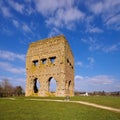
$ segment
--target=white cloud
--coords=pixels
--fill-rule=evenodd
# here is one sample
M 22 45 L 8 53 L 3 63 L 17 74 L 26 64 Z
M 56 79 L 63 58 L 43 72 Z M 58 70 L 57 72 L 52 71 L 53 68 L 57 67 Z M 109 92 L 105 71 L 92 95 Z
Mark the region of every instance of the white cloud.
M 16 10 L 17 12 L 22 13 L 24 12 L 24 5 L 22 4 L 20 4 L 14 1 L 9 0 L 8 2 L 12 8 Z
M 88 45 L 88 49 L 91 51 L 99 50 L 100 51 L 108 53 L 109 52 L 119 51 L 120 49 L 120 42 L 107 46 L 101 42 L 101 43 L 97 40 L 91 37 L 87 38 L 89 39 L 81 39 L 82 42 Z
M 102 33 L 103 31 L 103 30 L 97 27 L 95 27 L 88 25 L 90 26 L 87 26 L 86 32 L 93 33 Z
M 20 25 L 18 21 L 13 19 L 12 21 L 14 26 L 18 28 Z
M 23 24 L 22 27 L 22 29 L 26 32 L 32 32 L 30 28 L 27 24 Z
M 18 21 L 13 19 L 12 21 L 13 25 L 17 28 L 18 28 L 22 27 L 20 28 L 25 32 L 30 33 L 32 33 L 32 31 L 30 27 L 31 25 L 29 26 L 26 24 L 22 22 L 18 22 Z M 32 27 L 33 27 L 34 26 L 32 26 Z M 25 34 L 26 33 L 24 33 L 24 34 Z
M 0 68 L 11 73 L 20 74 L 21 74 L 25 73 L 25 69 L 23 68 L 17 68 L 13 67 L 10 63 L 6 62 L 0 62 Z
M 0 2 L 0 10 L 2 13 L 4 17 L 12 17 L 12 13 L 11 15 L 9 8 L 5 6 L 4 6 L 2 2 Z
M 103 33 L 103 29 L 102 29 L 94 24 L 96 24 L 94 21 L 95 19 L 93 15 L 90 16 L 86 16 L 84 22 L 85 20 L 85 25 L 86 29 L 85 32 L 90 33 Z
M 46 20 L 46 24 L 49 26 L 50 25 L 54 25 L 56 27 L 62 27 L 66 26 L 66 28 L 71 29 L 73 29 L 75 27 L 75 23 L 78 22 L 84 18 L 84 13 L 83 13 L 77 9 L 75 8 L 71 8 L 68 10 L 61 9 L 57 10 L 57 11 L 55 15 L 55 16 L 50 17 Z
M 92 68 L 95 62 L 94 58 L 92 57 L 88 57 L 87 60 L 87 62 L 85 63 L 81 61 L 76 62 L 75 65 L 79 67 L 90 68 Z
M 75 80 L 84 80 L 84 77 L 79 75 L 76 75 L 75 78 Z
M 76 8 L 72 8 L 66 11 L 63 11 L 62 16 L 65 23 L 66 24 L 70 22 L 79 20 L 83 18 L 84 16 L 84 14 Z M 64 15 L 64 16 L 63 17 L 63 15 Z
M 99 41 L 91 37 L 90 37 L 86 39 L 81 39 L 82 42 L 88 45 L 90 51 L 100 50 L 102 45 L 99 43 L 97 42 Z
M 106 20 L 106 24 L 108 28 L 112 28 L 116 30 L 120 30 L 120 21 L 119 23 L 120 19 L 120 15 L 118 14 L 116 15 L 111 17 Z
M 88 57 L 88 60 L 90 64 L 93 64 L 94 62 L 94 58 L 92 57 Z
M 87 5 L 90 11 L 91 11 L 95 14 L 101 14 L 101 13 L 105 15 L 106 15 L 107 12 L 108 14 L 108 16 L 115 13 L 120 10 L 119 5 L 120 5 L 120 1 L 118 0 L 106 0 L 108 1 L 105 0 L 101 1 L 89 0 L 87 3 Z
M 85 67 L 93 67 L 95 61 L 93 57 L 89 57 L 87 58 L 88 60 L 88 65 Z
M 35 3 L 37 11 L 41 13 L 42 15 L 48 17 L 46 16 L 55 14 L 55 13 L 57 9 L 66 8 L 64 9 L 71 7 L 74 3 L 74 1 L 72 0 L 53 0 L 55 1 L 51 0 L 45 0 L 47 1 L 39 0 L 35 0 Z
M 29 0 L 25 0 L 23 3 L 19 3 L 19 1 L 11 0 L 8 1 L 9 7 L 10 8 L 11 8 L 21 14 L 28 15 L 32 15 L 30 14 L 35 12 L 35 11 L 32 5 L 32 1 L 31 0 L 27 1 Z M 8 6 L 7 7 L 8 9 Z
M 82 67 L 83 67 L 83 62 L 81 61 L 77 62 L 76 61 L 76 65 Z
M 1 82 L 5 79 L 7 79 L 10 83 L 10 84 L 14 86 L 18 86 L 21 85 L 25 91 L 25 85 L 26 81 L 25 83 L 26 79 L 23 77 L 24 78 L 17 76 L 18 77 L 12 76 L 13 77 L 7 76 L 0 76 L 0 82 Z
M 104 75 L 100 75 L 96 76 L 88 78 L 88 81 L 92 82 L 89 84 L 95 84 L 93 85 L 100 84 L 98 85 L 103 84 L 112 84 L 114 80 L 115 79 L 110 76 Z
M 59 27 L 65 27 L 69 29 L 73 29 L 74 26 L 75 28 L 75 23 L 78 22 L 83 19 L 85 15 L 84 14 L 84 13 L 80 11 L 77 7 L 76 5 L 75 7 L 75 1 L 73 0 L 54 0 L 54 2 L 51 0 L 47 0 L 46 2 L 42 0 L 35 0 L 35 3 L 37 11 L 42 14 L 42 15 L 46 17 L 46 22 L 47 26 L 54 25 L 52 26 Z M 46 3 L 47 1 L 47 5 Z
M 48 37 L 51 37 L 56 36 L 63 33 L 59 32 L 61 31 L 59 30 L 58 29 L 54 27 L 54 29 L 53 27 L 48 35 Z
M 103 47 L 103 51 L 107 53 L 110 52 L 116 51 L 120 50 L 120 43 L 116 44 L 114 44 L 110 46 Z
M 88 4 L 89 8 L 92 12 L 96 14 L 100 14 L 103 10 L 103 3 L 101 2 L 95 2 L 95 0 L 93 4 L 93 1 L 90 5 L 90 1 L 86 4 Z
M 106 0 L 100 1 L 90 0 L 88 1 L 87 2 L 87 6 L 90 11 L 95 15 L 95 17 L 99 15 L 99 18 L 101 15 L 102 20 L 107 27 L 110 28 L 117 30 L 120 30 L 120 21 L 119 23 L 120 19 L 120 14 L 119 16 L 120 6 L 119 8 L 120 4 L 120 0 Z
M 88 76 L 84 76 L 76 75 L 75 78 L 75 91 L 104 91 L 102 90 L 107 91 L 118 91 L 119 89 L 118 85 L 119 87 L 120 85 L 120 81 L 116 79 L 112 76 L 106 75 L 99 75 L 90 77 Z
M 24 82 L 25 83 L 25 78 L 20 78 L 20 77 L 9 77 L 9 76 L 0 76 L 0 81 L 4 80 L 4 79 L 7 79 L 10 80 L 12 84 L 13 83 L 13 80 L 14 82 Z M 14 80 L 15 80 L 15 81 Z
M 114 16 L 107 20 L 106 24 L 109 25 L 114 24 L 116 21 L 118 23 L 120 20 L 120 15 L 119 14 L 115 16 Z
M 25 61 L 25 55 L 23 54 L 18 54 L 8 51 L 0 50 L 0 58 L 12 61 L 16 59 L 18 59 L 24 61 Z

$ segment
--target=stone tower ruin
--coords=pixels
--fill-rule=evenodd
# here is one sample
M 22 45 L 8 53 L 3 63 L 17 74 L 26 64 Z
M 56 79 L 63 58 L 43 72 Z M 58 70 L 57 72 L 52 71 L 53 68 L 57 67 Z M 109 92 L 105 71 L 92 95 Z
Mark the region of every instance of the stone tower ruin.
M 61 36 L 58 36 L 46 39 L 31 43 L 28 50 L 26 58 L 26 72 L 27 76 L 26 81 L 26 96 L 48 96 L 52 95 L 57 96 L 64 96 L 68 95 L 70 96 L 74 96 L 74 60 L 72 52 L 65 37 L 63 35 L 59 35 Z M 50 91 L 50 83 L 53 77 L 56 83 L 56 90 L 53 92 Z M 39 84 L 39 86 L 36 85 Z

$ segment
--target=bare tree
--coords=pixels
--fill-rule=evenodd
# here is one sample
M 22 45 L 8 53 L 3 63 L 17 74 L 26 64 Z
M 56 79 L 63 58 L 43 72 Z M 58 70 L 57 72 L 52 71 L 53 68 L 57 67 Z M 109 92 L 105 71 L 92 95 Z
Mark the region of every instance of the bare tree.
M 12 96 L 13 92 L 14 92 L 14 88 L 10 83 L 8 79 L 3 79 L 2 84 L 3 92 L 3 96 Z
M 23 95 L 23 90 L 21 86 L 19 86 L 13 87 L 10 83 L 8 79 L 3 79 L 1 83 L 0 81 L 0 97 L 7 97 L 15 95 L 18 96 Z
M 19 96 L 23 94 L 23 90 L 21 86 L 16 86 L 14 91 L 16 96 Z

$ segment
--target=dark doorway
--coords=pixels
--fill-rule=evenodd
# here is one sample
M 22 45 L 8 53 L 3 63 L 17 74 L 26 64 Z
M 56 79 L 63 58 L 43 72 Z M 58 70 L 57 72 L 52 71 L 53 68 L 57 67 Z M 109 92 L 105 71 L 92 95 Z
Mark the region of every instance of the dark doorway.
M 38 92 L 40 88 L 40 83 L 38 79 L 36 77 L 34 80 L 34 86 L 33 87 L 34 93 L 38 93 Z
M 70 89 L 71 83 L 71 79 L 68 83 L 68 92 Z

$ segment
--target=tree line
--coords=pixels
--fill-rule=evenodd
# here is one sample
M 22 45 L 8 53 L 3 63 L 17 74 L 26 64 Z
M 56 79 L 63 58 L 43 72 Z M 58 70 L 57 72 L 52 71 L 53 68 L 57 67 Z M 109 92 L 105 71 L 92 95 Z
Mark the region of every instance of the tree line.
M 91 92 L 88 92 L 88 95 L 93 96 L 120 96 L 120 91 L 107 92 L 103 91 L 95 91 Z M 75 95 L 77 96 L 81 96 L 85 95 L 86 92 L 81 92 L 75 91 Z
M 0 97 L 6 97 L 15 96 L 19 96 L 24 95 L 24 91 L 22 87 L 20 86 L 15 86 L 15 87 L 11 85 L 11 84 L 8 79 L 3 79 L 0 83 Z

